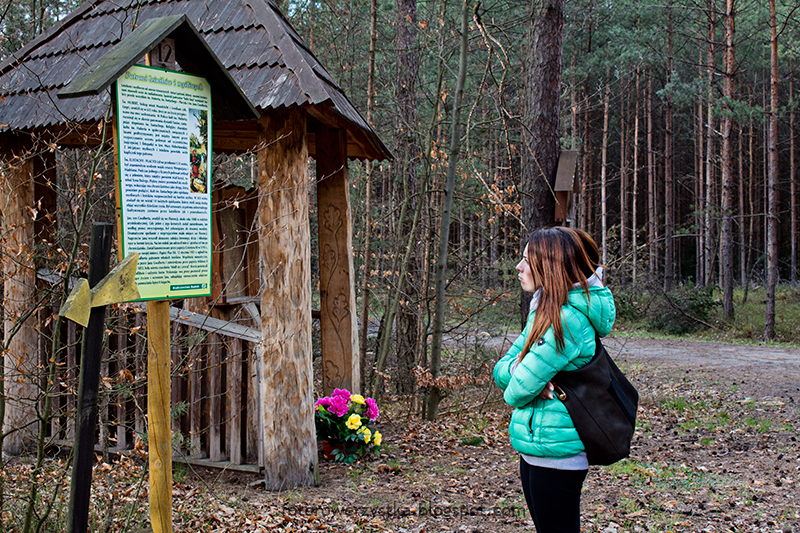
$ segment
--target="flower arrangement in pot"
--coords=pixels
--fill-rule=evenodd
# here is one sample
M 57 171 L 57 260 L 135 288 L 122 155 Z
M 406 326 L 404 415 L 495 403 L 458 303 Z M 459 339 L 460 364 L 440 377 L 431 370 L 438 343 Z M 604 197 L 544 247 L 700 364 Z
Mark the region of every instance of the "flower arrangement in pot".
M 317 437 L 323 444 L 323 453 L 326 458 L 341 462 L 351 463 L 360 455 L 371 453 L 379 455 L 383 437 L 380 432 L 370 430 L 368 426 L 378 418 L 379 414 L 377 403 L 374 399 L 351 393 L 345 389 L 335 389 L 331 395 L 319 399 L 315 405 L 315 421 Z

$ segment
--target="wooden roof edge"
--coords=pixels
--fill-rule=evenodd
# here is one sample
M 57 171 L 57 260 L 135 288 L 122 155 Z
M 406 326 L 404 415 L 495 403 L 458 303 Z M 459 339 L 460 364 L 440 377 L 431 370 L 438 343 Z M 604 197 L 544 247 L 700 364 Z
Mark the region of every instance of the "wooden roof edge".
M 232 114 L 236 115 L 238 119 L 258 118 L 258 111 L 189 19 L 186 14 L 166 17 L 148 19 L 142 22 L 135 30 L 125 37 L 56 94 L 60 98 L 72 98 L 98 95 L 107 88 L 142 57 L 166 37 L 179 35 L 184 42 L 189 42 L 192 53 L 191 65 L 185 65 L 187 73 L 204 76 L 208 79 L 214 92 L 224 92 L 226 105 L 230 105 Z
M 145 20 L 131 33 L 116 44 L 98 60 L 70 81 L 56 94 L 60 98 L 71 98 L 98 95 L 107 88 L 142 57 L 146 53 L 184 22 L 189 22 L 185 14 Z
M 24 58 L 31 51 L 50 39 L 56 36 L 61 31 L 72 23 L 76 18 L 81 17 L 88 11 L 104 0 L 87 0 L 63 19 L 57 22 L 53 25 L 0 63 L 0 74 L 3 74 L 16 63 Z

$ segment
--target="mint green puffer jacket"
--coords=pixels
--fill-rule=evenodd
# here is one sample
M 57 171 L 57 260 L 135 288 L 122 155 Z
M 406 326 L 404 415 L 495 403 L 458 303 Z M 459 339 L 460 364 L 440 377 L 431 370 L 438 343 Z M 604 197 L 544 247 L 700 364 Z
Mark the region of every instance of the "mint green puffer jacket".
M 588 363 L 595 353 L 595 330 L 601 337 L 608 334 L 614 323 L 616 311 L 613 297 L 609 289 L 604 287 L 590 287 L 588 300 L 583 288 L 577 288 L 570 291 L 567 304 L 562 308 L 562 318 L 565 346 L 563 351 L 557 351 L 552 326 L 541 339 L 535 343 L 511 376 L 511 369 L 523 347 L 533 322 L 535 310 L 529 315 L 525 329 L 509 350 L 496 364 L 493 372 L 495 381 L 504 392 L 504 401 L 515 408 L 512 414 L 509 432 L 513 448 L 523 454 L 551 458 L 563 458 L 573 456 L 585 450 L 565 406 L 556 398 L 547 400 L 538 396 L 548 382 L 561 370 L 574 370 Z

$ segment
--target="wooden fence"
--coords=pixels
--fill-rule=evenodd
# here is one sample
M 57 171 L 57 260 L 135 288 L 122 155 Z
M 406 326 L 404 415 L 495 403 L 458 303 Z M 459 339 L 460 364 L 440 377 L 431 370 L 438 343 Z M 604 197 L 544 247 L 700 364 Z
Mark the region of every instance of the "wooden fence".
M 235 307 L 240 314 L 236 321 L 224 320 L 224 308 L 211 311 L 218 318 L 171 307 L 173 444 L 176 461 L 256 472 L 263 466 L 260 443 L 258 367 L 259 361 L 260 330 L 250 326 L 258 323 L 258 310 L 253 302 Z M 146 305 L 139 304 L 112 312 L 108 319 L 109 334 L 102 365 L 97 451 L 122 453 L 135 447 L 137 438 L 146 438 L 145 418 L 147 397 Z M 49 440 L 59 446 L 71 446 L 74 438 L 74 423 L 80 354 L 81 327 L 68 320 L 62 330 L 62 343 L 67 347 L 58 355 L 52 418 L 49 429 Z M 41 354 L 49 353 L 48 337 L 52 337 L 52 330 L 42 332 Z M 39 324 L 53 323 L 42 315 Z

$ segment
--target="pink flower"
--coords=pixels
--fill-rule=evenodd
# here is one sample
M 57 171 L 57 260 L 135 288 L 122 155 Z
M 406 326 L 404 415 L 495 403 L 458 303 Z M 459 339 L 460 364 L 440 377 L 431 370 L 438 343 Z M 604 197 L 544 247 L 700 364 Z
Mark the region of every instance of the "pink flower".
M 323 397 L 319 399 L 318 399 L 314 406 L 319 406 L 327 408 L 331 405 L 331 398 L 329 397 Z
M 332 396 L 330 404 L 327 408 L 328 411 L 338 417 L 342 417 L 348 412 L 349 408 L 349 397 L 339 396 Z
M 378 418 L 379 414 L 379 410 L 376 401 L 372 398 L 366 398 L 365 400 L 367 407 L 366 414 L 370 421 L 374 421 Z
M 349 400 L 351 395 L 349 391 L 345 389 L 340 389 L 336 388 L 331 396 L 332 398 L 337 397 L 343 397 Z

